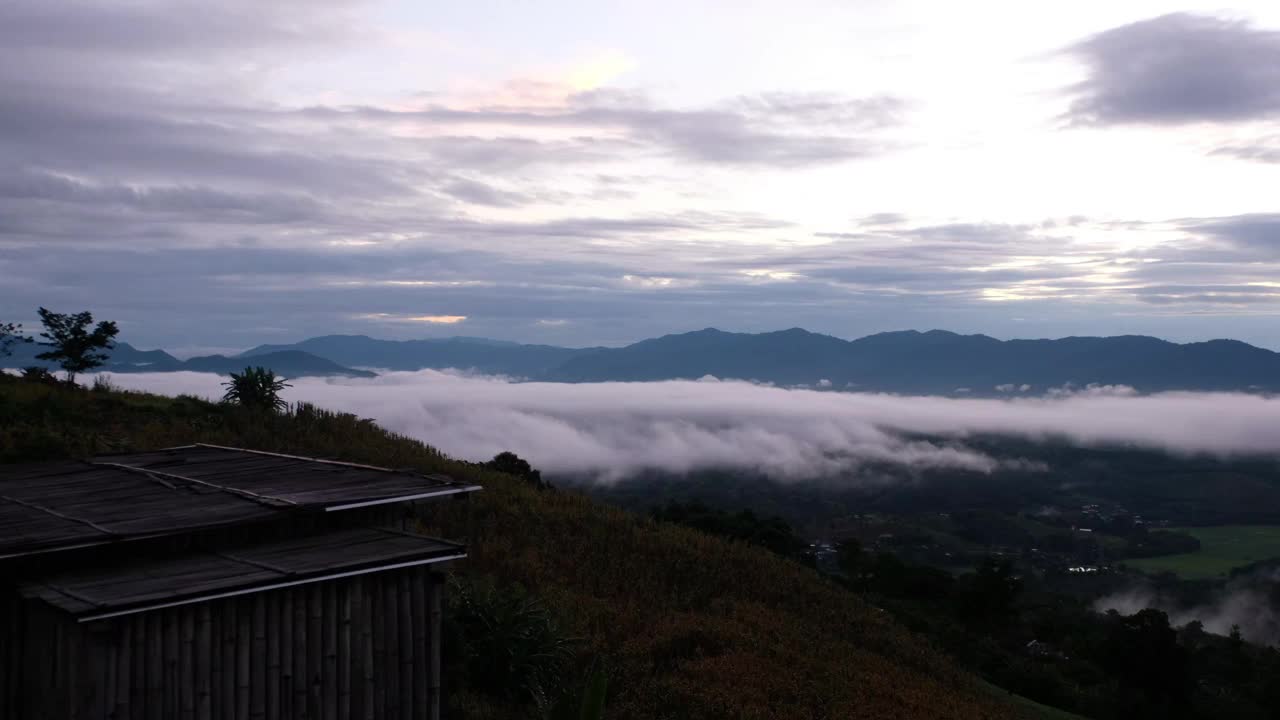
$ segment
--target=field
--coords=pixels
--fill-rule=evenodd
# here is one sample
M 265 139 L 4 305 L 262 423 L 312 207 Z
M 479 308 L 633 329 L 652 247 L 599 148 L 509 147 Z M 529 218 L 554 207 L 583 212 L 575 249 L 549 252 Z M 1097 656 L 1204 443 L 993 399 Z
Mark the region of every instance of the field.
M 1210 579 L 1227 575 L 1232 569 L 1263 560 L 1280 557 L 1280 526 L 1209 526 L 1175 529 L 1196 536 L 1203 545 L 1199 552 L 1150 558 L 1126 560 L 1125 565 L 1147 572 L 1172 572 L 1185 579 Z

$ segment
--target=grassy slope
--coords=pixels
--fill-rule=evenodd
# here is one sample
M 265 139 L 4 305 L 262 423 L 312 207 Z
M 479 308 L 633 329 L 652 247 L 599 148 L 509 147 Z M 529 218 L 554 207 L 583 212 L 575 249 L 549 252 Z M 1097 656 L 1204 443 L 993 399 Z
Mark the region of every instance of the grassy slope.
M 173 400 L 145 395 L 49 388 L 0 379 L 0 462 L 86 456 L 93 453 L 164 447 L 197 441 L 317 455 L 453 475 L 486 486 L 467 501 L 440 505 L 433 529 L 448 537 L 468 537 L 472 556 L 457 569 L 521 583 L 543 596 L 613 668 L 609 718 L 984 718 L 1021 714 L 981 689 L 933 649 L 854 596 L 827 583 L 810 570 L 762 551 L 650 520 L 596 503 L 576 493 L 538 493 L 505 476 L 449 459 L 434 449 L 350 416 L 318 412 L 257 419 L 231 409 L 188 398 Z
M 997 686 L 979 679 L 979 685 L 995 696 L 1003 698 L 1012 703 L 1024 720 L 1089 720 L 1083 716 L 1039 703 L 1028 698 L 1011 693 Z
M 1172 572 L 1186 579 L 1208 579 L 1226 576 L 1232 569 L 1260 561 L 1280 557 L 1280 526 L 1208 526 L 1171 529 L 1192 535 L 1201 541 L 1201 548 L 1198 552 L 1158 557 L 1126 560 L 1125 565 L 1147 572 Z

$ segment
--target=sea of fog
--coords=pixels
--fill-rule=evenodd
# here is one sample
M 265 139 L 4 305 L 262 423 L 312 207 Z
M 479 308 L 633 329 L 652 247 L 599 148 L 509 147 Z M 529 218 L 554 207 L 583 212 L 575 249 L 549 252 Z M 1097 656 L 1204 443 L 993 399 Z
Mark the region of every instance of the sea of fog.
M 1123 443 L 1181 453 L 1246 454 L 1276 452 L 1280 447 L 1280 398 L 1228 393 L 1171 393 L 1140 396 L 1125 388 L 1095 388 L 1040 398 L 967 399 L 866 394 L 781 388 L 738 381 L 717 380 L 570 384 L 515 382 L 504 378 L 425 370 L 414 372 L 389 372 L 372 379 L 308 378 L 293 380 L 284 397 L 373 419 L 385 427 L 422 440 L 458 458 L 483 461 L 504 450 L 512 450 L 546 472 L 582 474 L 611 482 L 647 468 L 678 473 L 707 468 L 743 468 L 785 479 L 820 477 L 868 463 L 989 471 L 1025 460 L 989 456 L 964 445 L 966 435 L 993 433 L 1035 438 L 1060 436 L 1081 444 Z M 215 399 L 221 396 L 223 376 L 187 372 L 111 375 L 112 384 L 169 395 L 188 394 Z

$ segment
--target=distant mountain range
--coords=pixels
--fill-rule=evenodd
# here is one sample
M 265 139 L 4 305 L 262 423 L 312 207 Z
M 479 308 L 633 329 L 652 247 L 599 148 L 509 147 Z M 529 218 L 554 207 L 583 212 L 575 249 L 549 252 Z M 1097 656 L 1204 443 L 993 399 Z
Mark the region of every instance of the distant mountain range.
M 331 360 L 298 350 L 283 350 L 254 356 L 252 364 L 243 358 L 220 355 L 193 357 L 183 361 L 162 350 L 141 351 L 127 343 L 120 342 L 116 344 L 102 370 L 115 373 L 166 372 L 188 371 L 224 374 L 241 371 L 249 364 L 265 366 L 286 377 L 327 376 L 376 377 L 375 373 L 341 366 Z M 0 367 L 20 367 L 39 366 L 54 369 L 54 365 L 34 357 L 46 349 L 33 344 L 17 345 L 12 357 L 0 359 Z
M 759 334 L 727 333 L 712 329 L 642 341 L 628 347 L 584 353 L 548 373 L 547 378 L 564 381 L 645 380 L 712 375 L 719 378 L 745 378 L 787 385 L 828 385 L 836 389 L 917 393 L 995 395 L 1016 392 L 1040 393 L 1064 385 L 1119 384 L 1147 392 L 1170 390 L 1280 390 L 1280 354 L 1232 340 L 1179 344 L 1145 336 L 1074 337 L 1052 340 L 999 340 L 983 335 L 961 335 L 941 330 L 888 332 L 849 341 L 796 329 Z
M 162 351 L 141 351 L 121 342 L 106 369 L 115 373 L 184 370 L 226 373 L 249 364 L 266 366 L 287 377 L 314 375 L 372 376 L 371 370 L 459 369 L 524 379 L 560 382 L 638 381 L 714 377 L 843 390 L 990 396 L 1042 393 L 1066 385 L 1129 385 L 1142 392 L 1173 390 L 1280 392 L 1280 354 L 1232 340 L 1179 344 L 1145 336 L 1073 337 L 1050 340 L 999 340 L 983 335 L 964 335 L 938 330 L 881 333 L 849 341 L 796 328 L 759 334 L 734 333 L 711 329 L 660 337 L 617 348 L 569 348 L 462 337 L 403 341 L 380 340 L 364 336 L 322 336 L 287 345 L 262 345 L 233 357 L 217 355 L 181 361 Z M 8 364 L 16 367 L 32 363 L 15 357 Z M 20 352 L 32 355 L 39 349 L 26 345 Z
M 257 358 L 284 351 L 302 351 L 348 366 L 397 370 L 442 369 L 449 368 L 470 369 L 489 374 L 502 374 L 523 377 L 541 377 L 581 354 L 607 350 L 603 348 L 575 349 L 541 345 L 529 345 L 479 338 L 462 337 L 400 341 L 381 340 L 363 336 L 333 335 L 313 338 L 291 345 L 260 345 L 241 354 L 241 358 Z

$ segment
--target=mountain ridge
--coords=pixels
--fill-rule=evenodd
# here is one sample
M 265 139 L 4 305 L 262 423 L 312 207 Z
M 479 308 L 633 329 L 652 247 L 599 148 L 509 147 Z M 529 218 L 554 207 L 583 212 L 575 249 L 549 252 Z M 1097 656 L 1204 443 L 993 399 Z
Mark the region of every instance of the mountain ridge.
M 236 356 L 240 359 L 253 359 L 266 352 L 278 352 L 284 350 L 301 350 L 346 366 L 387 370 L 407 370 L 461 368 L 473 368 L 487 373 L 527 376 L 547 371 L 561 363 L 572 355 L 590 350 L 541 345 L 527 345 L 490 339 L 461 337 L 396 341 L 373 338 L 365 335 L 327 335 L 306 339 L 297 343 L 276 345 L 260 345 Z
M 1000 340 L 981 334 L 963 335 L 942 330 L 886 332 L 849 340 L 796 329 L 759 334 L 729 333 L 709 329 L 664 336 L 570 360 L 548 378 L 567 382 L 652 380 L 714 376 L 794 385 L 819 384 L 839 389 L 909 393 L 999 395 L 1009 392 L 997 388 L 1030 386 L 1035 394 L 1063 386 L 1126 385 L 1145 392 L 1173 390 L 1280 390 L 1280 354 L 1235 340 L 1218 340 L 1181 344 L 1147 336 L 1077 336 L 1055 339 Z M 708 344 L 715 344 L 720 354 L 705 353 Z M 778 366 L 778 360 L 787 356 L 794 361 Z
M 1001 339 L 982 334 L 961 334 L 941 329 L 888 331 L 848 340 L 795 327 L 762 333 L 741 333 L 710 327 L 641 340 L 621 347 L 564 348 L 555 346 L 500 343 L 474 338 L 392 341 L 359 336 L 324 336 L 289 345 L 267 346 L 246 352 L 290 347 L 304 349 L 347 365 L 404 370 L 456 368 L 551 382 L 647 381 L 712 377 L 838 389 L 884 392 L 998 396 L 1020 393 L 1040 394 L 1062 386 L 1127 385 L 1143 392 L 1174 390 L 1280 391 L 1280 354 L 1233 339 L 1179 343 L 1144 335 Z M 361 356 L 361 342 L 391 356 Z M 343 346 L 340 354 L 328 355 L 334 345 Z
M 226 373 L 249 364 L 267 364 L 285 376 L 328 375 L 373 376 L 369 370 L 407 371 L 456 369 L 528 380 L 555 382 L 634 382 L 713 377 L 838 390 L 899 393 L 985 396 L 1036 395 L 1067 386 L 1126 385 L 1141 392 L 1204 391 L 1280 392 L 1280 354 L 1230 338 L 1180 343 L 1144 335 L 1078 336 L 1002 340 L 981 334 L 961 334 L 939 329 L 889 331 L 848 340 L 795 327 L 763 333 L 730 332 L 713 327 L 650 338 L 620 347 L 565 347 L 469 337 L 403 340 L 386 340 L 363 335 L 325 335 L 290 343 L 261 345 L 234 356 L 208 356 L 182 361 L 161 350 L 143 351 L 120 342 L 105 370 L 119 372 L 188 370 Z M 21 346 L 34 357 L 36 346 Z
M 220 354 L 192 357 L 184 361 L 162 350 L 139 350 L 129 343 L 117 342 L 99 371 L 125 374 L 152 372 L 210 372 L 224 375 L 242 370 L 248 365 L 262 366 L 286 377 L 328 376 L 375 377 L 375 373 L 343 366 L 328 359 L 302 351 L 286 349 L 255 355 L 250 363 L 239 357 L 230 357 Z M 56 364 L 35 358 L 44 349 L 38 344 L 26 344 L 17 347 L 11 357 L 0 359 L 0 367 L 27 367 L 34 366 L 56 369 Z

